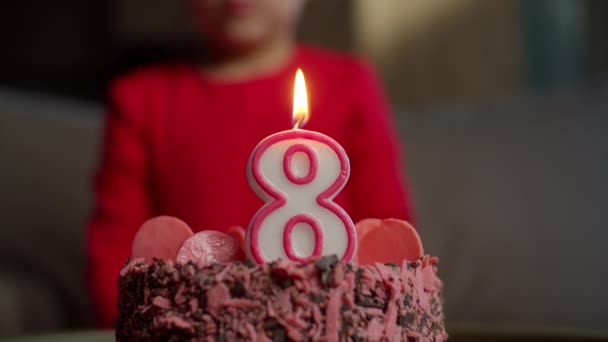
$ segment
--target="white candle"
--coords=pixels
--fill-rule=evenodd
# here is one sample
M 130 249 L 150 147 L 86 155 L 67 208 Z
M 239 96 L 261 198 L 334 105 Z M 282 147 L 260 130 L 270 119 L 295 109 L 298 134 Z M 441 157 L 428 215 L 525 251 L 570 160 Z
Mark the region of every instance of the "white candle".
M 356 252 L 357 238 L 353 222 L 344 209 L 337 205 L 333 200 L 346 184 L 350 173 L 350 166 L 348 157 L 344 150 L 336 141 L 321 133 L 299 129 L 308 119 L 308 105 L 305 82 L 302 71 L 297 72 L 294 93 L 294 129 L 271 135 L 260 142 L 253 151 L 248 165 L 248 179 L 252 188 L 266 203 L 256 214 L 251 221 L 246 233 L 246 251 L 249 257 L 260 264 L 279 259 L 288 259 L 299 262 L 305 262 L 312 257 L 335 254 L 343 261 L 350 261 Z

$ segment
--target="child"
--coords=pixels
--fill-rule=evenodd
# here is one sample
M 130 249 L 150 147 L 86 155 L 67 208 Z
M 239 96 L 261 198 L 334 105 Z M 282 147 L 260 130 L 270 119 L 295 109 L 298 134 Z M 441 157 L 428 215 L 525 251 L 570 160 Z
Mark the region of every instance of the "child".
M 250 154 L 258 142 L 268 135 L 291 128 L 291 114 L 294 75 L 297 68 L 302 68 L 307 80 L 311 117 L 305 128 L 323 133 L 337 140 L 350 155 L 351 176 L 347 185 L 335 201 L 347 211 L 355 222 L 367 217 L 411 219 L 411 207 L 404 193 L 395 139 L 391 130 L 388 107 L 374 75 L 366 65 L 348 56 L 294 43 L 295 25 L 304 0 L 191 0 L 191 5 L 211 52 L 199 65 L 162 65 L 143 68 L 116 80 L 111 88 L 102 161 L 96 183 L 96 210 L 88 228 L 89 284 L 102 326 L 111 326 L 116 310 L 118 272 L 129 255 L 133 236 L 142 222 L 155 215 L 171 215 L 183 219 L 196 231 L 207 229 L 224 230 L 233 225 L 245 226 L 263 203 L 250 188 L 246 180 L 246 166 Z

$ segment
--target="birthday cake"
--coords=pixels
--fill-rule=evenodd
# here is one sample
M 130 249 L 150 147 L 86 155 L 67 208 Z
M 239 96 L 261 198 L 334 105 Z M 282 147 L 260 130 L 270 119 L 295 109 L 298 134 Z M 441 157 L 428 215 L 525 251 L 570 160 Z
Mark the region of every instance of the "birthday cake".
M 441 301 L 441 283 L 436 274 L 437 259 L 424 254 L 421 241 L 414 228 L 405 221 L 395 220 L 366 219 L 354 225 L 347 212 L 332 200 L 345 185 L 350 173 L 350 164 L 345 151 L 336 141 L 321 133 L 300 129 L 309 118 L 304 77 L 299 69 L 294 86 L 294 129 L 269 135 L 256 146 L 248 163 L 247 174 L 252 189 L 266 203 L 253 217 L 247 229 L 232 227 L 224 231 L 202 230 L 195 234 L 185 222 L 166 216 L 151 219 L 142 225 L 134 238 L 131 257 L 120 273 L 116 339 L 122 341 L 407 341 L 431 342 L 447 340 Z
M 222 241 L 216 238 L 209 239 L 216 250 L 212 253 L 194 248 L 182 248 L 189 244 L 183 243 L 176 260 L 150 258 L 134 246 L 134 254 L 142 256 L 131 258 L 122 270 L 119 281 L 119 313 L 116 325 L 116 341 L 409 341 L 447 341 L 442 309 L 441 294 L 442 285 L 436 274 L 436 258 L 425 256 L 396 263 L 374 263 L 362 264 L 342 262 L 335 256 L 312 258 L 307 264 L 281 260 L 260 265 L 250 261 L 212 262 L 208 259 L 242 258 L 242 254 L 226 251 L 235 249 L 229 238 Z M 189 251 L 189 261 L 179 257 L 184 255 L 184 249 Z M 196 235 L 209 235 L 206 230 Z M 363 236 L 359 247 L 366 242 Z M 152 235 L 159 237 L 156 230 Z M 415 235 L 413 241 L 420 241 Z M 366 229 L 357 227 L 359 232 Z M 373 257 L 383 259 L 378 254 Z

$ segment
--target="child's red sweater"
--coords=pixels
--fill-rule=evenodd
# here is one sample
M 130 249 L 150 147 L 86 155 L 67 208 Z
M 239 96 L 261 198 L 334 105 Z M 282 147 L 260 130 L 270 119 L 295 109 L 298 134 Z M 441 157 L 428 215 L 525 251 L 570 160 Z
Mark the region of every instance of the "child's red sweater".
M 299 46 L 288 65 L 270 75 L 237 83 L 223 83 L 206 80 L 193 65 L 158 66 L 142 69 L 117 80 L 111 88 L 109 113 L 107 117 L 103 154 L 96 182 L 96 208 L 88 229 L 89 285 L 101 324 L 106 327 L 111 325 L 116 313 L 117 279 L 121 268 L 129 256 L 132 239 L 140 224 L 148 218 L 157 215 L 171 215 L 181 218 L 196 231 L 207 229 L 223 230 L 233 225 L 245 226 L 263 203 L 250 189 L 246 179 L 246 165 L 251 152 L 259 141 L 271 134 L 292 128 L 291 114 L 295 71 L 299 67 L 303 69 L 307 81 L 311 117 L 305 129 L 322 132 L 338 141 L 345 149 L 351 160 L 351 178 L 335 201 L 349 213 L 355 222 L 367 217 L 411 219 L 411 209 L 402 180 L 397 146 L 387 104 L 375 76 L 366 65 L 350 57 L 309 47 Z

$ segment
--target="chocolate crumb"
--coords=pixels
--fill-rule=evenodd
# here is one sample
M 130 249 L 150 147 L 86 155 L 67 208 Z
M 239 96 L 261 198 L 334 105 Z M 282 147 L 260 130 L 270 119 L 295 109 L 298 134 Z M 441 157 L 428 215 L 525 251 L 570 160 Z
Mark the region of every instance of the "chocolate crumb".
M 158 278 L 164 278 L 166 275 L 164 269 L 160 268 L 155 274 Z
M 333 269 L 328 269 L 324 271 L 323 271 L 321 275 L 321 283 L 326 287 L 328 287 L 330 284 L 333 277 Z
M 283 342 L 287 341 L 287 333 L 285 329 L 281 326 L 280 326 L 273 331 L 272 341 L 275 342 Z
M 377 308 L 385 310 L 384 309 L 384 304 L 381 303 L 377 298 L 373 298 L 361 295 L 358 295 L 356 299 L 356 304 L 360 306 L 371 308 Z
M 310 296 L 312 302 L 319 304 L 317 303 L 322 303 L 324 301 L 323 296 L 317 293 L 311 293 Z
M 265 321 L 264 321 L 263 325 L 263 329 L 269 332 L 272 332 L 276 327 L 280 326 L 280 323 L 275 319 L 272 318 Z
M 362 268 L 358 268 L 355 274 L 355 283 L 358 285 L 360 285 L 363 274 L 363 270 Z
M 252 268 L 256 266 L 256 263 L 251 260 L 248 259 L 242 262 L 245 266 L 246 266 L 250 268 Z
M 335 255 L 331 255 L 329 256 L 323 257 L 317 261 L 316 261 L 315 265 L 318 269 L 322 271 L 326 271 L 339 262 L 339 258 Z
M 407 308 L 408 307 L 411 305 L 412 299 L 413 299 L 411 294 L 410 293 L 406 293 L 404 297 L 404 304 Z
M 198 296 L 199 306 L 204 307 L 208 306 L 207 305 L 207 296 L 205 291 Z
M 438 330 L 442 327 L 436 322 L 432 322 L 431 325 L 431 329 L 434 330 Z
M 269 319 L 263 323 L 263 328 L 267 336 L 271 338 L 273 342 L 280 342 L 287 341 L 287 333 L 284 327 L 275 319 Z
M 425 312 L 424 311 L 420 320 L 420 324 L 418 326 L 418 331 L 421 332 L 423 332 L 422 331 L 426 325 L 426 324 L 429 320 L 429 317 L 427 313 Z
M 406 328 L 411 328 L 413 325 L 415 319 L 415 315 L 412 313 L 407 313 L 407 314 L 403 316 L 401 314 L 398 318 L 397 322 L 399 326 Z
M 281 289 L 285 289 L 294 285 L 293 279 L 290 278 L 285 274 L 281 272 L 277 272 L 276 270 L 273 270 L 271 276 L 272 282 L 281 288 Z
M 236 280 L 228 286 L 230 291 L 231 296 L 235 298 L 242 298 L 246 296 L 247 295 L 247 291 L 241 281 L 237 280 Z

